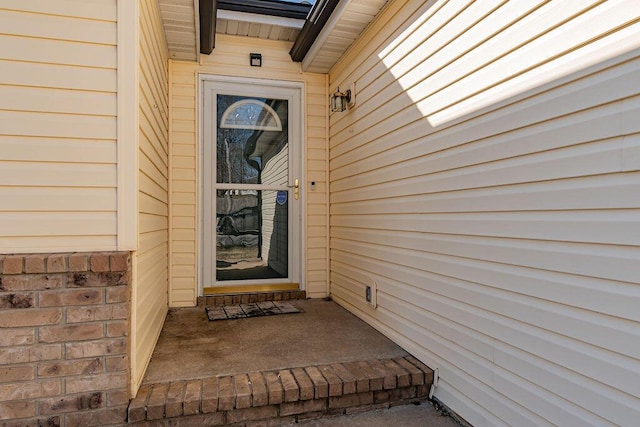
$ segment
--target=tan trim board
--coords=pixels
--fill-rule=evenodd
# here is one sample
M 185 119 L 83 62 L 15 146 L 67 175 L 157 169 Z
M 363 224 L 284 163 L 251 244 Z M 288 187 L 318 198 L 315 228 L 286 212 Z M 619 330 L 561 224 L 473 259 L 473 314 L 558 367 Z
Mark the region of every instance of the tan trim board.
M 204 295 L 212 295 L 229 294 L 244 293 L 265 292 L 280 291 L 299 290 L 300 287 L 298 283 L 285 283 L 281 284 L 257 285 L 239 285 L 208 287 L 204 287 Z
M 137 250 L 138 175 L 138 128 L 139 48 L 139 2 L 127 0 L 118 0 L 117 7 L 117 59 L 118 63 L 117 76 L 117 207 L 117 244 L 118 250 Z

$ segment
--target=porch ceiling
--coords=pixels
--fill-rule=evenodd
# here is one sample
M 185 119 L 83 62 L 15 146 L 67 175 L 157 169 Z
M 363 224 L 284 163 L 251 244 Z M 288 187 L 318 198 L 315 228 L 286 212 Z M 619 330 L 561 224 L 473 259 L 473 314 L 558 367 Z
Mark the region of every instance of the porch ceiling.
M 390 0 L 340 0 L 326 23 L 302 60 L 302 67 L 304 71 L 320 73 L 327 73 L 373 20 Z
M 199 34 L 198 15 L 197 13 L 199 0 L 159 0 L 159 6 L 168 45 L 169 54 L 170 58 L 175 59 L 193 61 L 197 60 L 199 48 Z
M 238 12 L 218 9 L 217 16 L 216 33 L 275 40 L 296 41 L 305 20 L 290 18 L 285 18 L 242 12 Z
M 338 0 L 335 8 L 318 34 L 303 47 L 302 65 L 304 71 L 323 73 L 327 73 L 390 0 Z M 170 58 L 193 61 L 198 60 L 199 44 L 199 0 L 159 0 L 161 14 L 167 39 Z M 305 20 L 226 10 L 217 10 L 216 33 L 227 34 L 266 39 L 293 41 L 298 43 Z M 325 5 L 331 1 L 318 0 L 305 24 L 311 24 L 321 15 Z

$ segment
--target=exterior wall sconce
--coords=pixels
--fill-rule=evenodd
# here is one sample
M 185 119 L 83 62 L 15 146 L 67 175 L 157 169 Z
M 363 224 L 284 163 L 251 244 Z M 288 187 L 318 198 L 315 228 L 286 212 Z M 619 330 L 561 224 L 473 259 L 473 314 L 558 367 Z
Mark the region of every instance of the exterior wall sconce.
M 352 93 L 349 89 L 344 92 L 340 92 L 339 88 L 331 95 L 331 112 L 342 112 L 346 110 L 349 103 L 351 103 L 351 99 Z
M 250 64 L 251 66 L 260 67 L 262 66 L 262 55 L 258 53 L 250 53 Z

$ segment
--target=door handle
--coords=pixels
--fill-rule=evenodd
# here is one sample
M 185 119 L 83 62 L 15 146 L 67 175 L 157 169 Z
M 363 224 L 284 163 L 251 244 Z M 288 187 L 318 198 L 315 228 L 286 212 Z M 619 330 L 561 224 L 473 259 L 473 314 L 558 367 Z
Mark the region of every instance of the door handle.
M 297 179 L 294 180 L 294 184 L 293 186 L 289 185 L 288 187 L 290 188 L 294 188 L 294 199 L 297 200 L 299 199 L 299 180 Z

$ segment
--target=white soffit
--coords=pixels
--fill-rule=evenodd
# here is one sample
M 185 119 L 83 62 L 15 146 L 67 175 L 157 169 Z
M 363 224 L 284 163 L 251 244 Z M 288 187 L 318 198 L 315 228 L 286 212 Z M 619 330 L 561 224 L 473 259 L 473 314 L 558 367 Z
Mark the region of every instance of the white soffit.
M 195 13 L 198 8 L 198 0 L 159 0 L 159 7 L 167 41 L 170 58 L 183 60 L 196 61 L 198 57 L 199 45 L 199 32 L 198 15 Z
M 380 12 L 389 0 L 342 0 L 337 6 L 326 24 L 309 50 L 302 63 L 303 71 L 318 73 L 328 73 L 332 66 L 343 56 L 346 51 Z
M 250 13 L 224 10 L 218 9 L 217 14 L 216 33 L 251 37 L 274 40 L 294 41 L 297 37 L 304 23 L 305 20 Z

